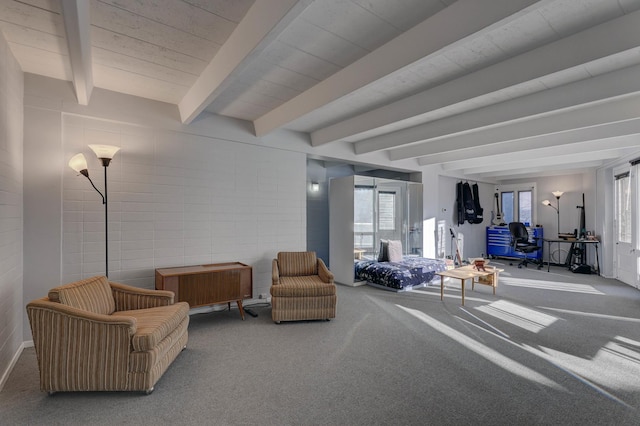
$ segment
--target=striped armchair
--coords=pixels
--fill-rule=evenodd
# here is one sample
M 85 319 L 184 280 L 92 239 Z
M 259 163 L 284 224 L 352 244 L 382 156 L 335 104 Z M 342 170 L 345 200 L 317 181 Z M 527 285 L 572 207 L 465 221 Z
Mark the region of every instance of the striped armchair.
M 171 291 L 148 290 L 111 282 L 103 276 L 86 279 L 51 289 L 47 297 L 29 302 L 27 308 L 40 374 L 40 388 L 52 394 L 59 391 L 142 391 L 148 394 L 152 392 L 155 384 L 188 342 L 189 305 L 185 302 L 173 303 L 174 295 Z
M 315 252 L 279 252 L 272 263 L 272 284 L 270 291 L 272 298 L 272 318 L 274 322 L 288 321 L 329 319 L 335 318 L 337 297 L 333 274 L 329 270 L 321 259 L 317 258 Z

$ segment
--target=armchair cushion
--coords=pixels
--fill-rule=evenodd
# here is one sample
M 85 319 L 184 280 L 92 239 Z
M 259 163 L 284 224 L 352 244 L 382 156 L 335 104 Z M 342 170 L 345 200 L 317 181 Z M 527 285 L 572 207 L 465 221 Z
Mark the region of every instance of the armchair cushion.
M 336 286 L 332 283 L 325 283 L 320 280 L 318 276 L 309 276 L 281 277 L 281 284 L 271 287 L 271 295 L 277 297 L 304 297 L 327 296 L 336 295 Z
M 318 271 L 316 253 L 314 252 L 279 252 L 277 256 L 280 277 L 285 276 L 294 276 L 317 275 Z
M 61 286 L 56 287 L 50 290 L 48 296 L 50 301 L 60 303 L 86 311 L 98 314 L 109 315 L 115 311 L 115 303 L 111 287 L 106 277 L 102 276 L 97 276 Z

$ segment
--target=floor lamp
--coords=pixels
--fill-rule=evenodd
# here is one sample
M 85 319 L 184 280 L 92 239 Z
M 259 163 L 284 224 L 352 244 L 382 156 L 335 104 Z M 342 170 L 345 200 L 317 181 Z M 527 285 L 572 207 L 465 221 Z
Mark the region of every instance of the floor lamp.
M 564 192 L 560 191 L 553 191 L 552 194 L 556 197 L 557 203 L 557 207 L 553 206 L 549 200 L 543 200 L 541 204 L 552 207 L 557 213 L 557 229 L 558 239 L 560 235 L 560 219 L 559 200 L 561 196 L 562 196 Z M 558 243 L 558 251 L 560 257 L 560 243 Z M 551 254 L 548 255 L 551 256 Z M 550 257 L 549 260 L 550 262 Z M 558 261 L 560 260 L 559 258 Z
M 72 157 L 68 163 L 71 168 L 77 172 L 85 176 L 90 182 L 93 188 L 101 195 L 105 209 L 105 276 L 108 277 L 108 213 L 107 168 L 114 156 L 120 148 L 118 147 L 107 145 L 89 145 L 89 148 L 93 150 L 96 155 L 101 162 L 104 168 L 104 194 L 101 193 L 95 185 L 89 176 L 86 159 L 82 153 L 77 154 Z

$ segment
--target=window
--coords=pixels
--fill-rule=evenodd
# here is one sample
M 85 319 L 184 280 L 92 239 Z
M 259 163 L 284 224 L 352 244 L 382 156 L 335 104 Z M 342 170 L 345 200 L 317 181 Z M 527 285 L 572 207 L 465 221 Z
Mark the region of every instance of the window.
M 616 176 L 615 185 L 616 218 L 617 219 L 616 227 L 617 239 L 620 242 L 631 243 L 631 198 L 630 184 L 631 182 L 629 173 L 625 173 Z
M 504 223 L 517 222 L 521 222 L 528 226 L 535 226 L 536 220 L 536 209 L 534 209 L 536 196 L 535 182 L 513 185 L 507 185 L 500 187 L 498 191 L 500 195 L 499 198 L 501 204 L 500 207 Z
M 503 216 L 503 220 L 506 224 L 514 221 L 514 192 L 501 192 L 501 207 Z
M 521 222 L 528 226 L 532 226 L 533 222 L 532 217 L 532 191 L 529 190 L 525 191 L 518 191 L 518 217 L 517 221 Z
M 396 196 L 395 192 L 384 192 L 380 191 L 378 195 L 379 226 L 380 230 L 394 231 L 396 228 L 396 213 L 395 208 Z

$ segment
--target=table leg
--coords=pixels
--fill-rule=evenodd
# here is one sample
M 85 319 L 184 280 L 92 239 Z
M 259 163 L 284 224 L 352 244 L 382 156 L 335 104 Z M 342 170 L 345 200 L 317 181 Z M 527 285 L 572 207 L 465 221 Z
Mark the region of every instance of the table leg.
M 461 303 L 463 307 L 464 306 L 465 298 L 465 279 L 461 279 L 461 289 L 462 299 Z
M 444 276 L 441 276 L 441 301 L 443 301 L 444 291 Z
M 498 272 L 494 272 L 493 276 L 492 287 L 493 291 L 493 295 L 497 294 L 496 293 L 496 288 L 498 284 Z
M 551 243 L 550 241 L 549 241 L 547 242 L 548 260 L 548 272 L 550 272 L 551 253 L 550 249 Z

